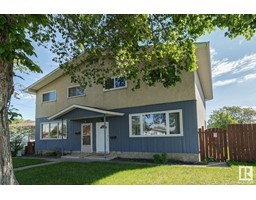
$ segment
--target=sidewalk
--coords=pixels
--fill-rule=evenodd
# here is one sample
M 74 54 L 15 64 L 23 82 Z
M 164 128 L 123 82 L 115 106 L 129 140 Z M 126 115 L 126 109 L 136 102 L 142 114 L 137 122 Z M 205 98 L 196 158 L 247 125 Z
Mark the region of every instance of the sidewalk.
M 52 161 L 48 160 L 49 162 L 39 164 L 24 166 L 25 167 L 14 168 L 14 171 L 19 171 L 32 168 L 37 167 L 49 165 L 55 164 L 61 162 L 63 162 L 59 159 L 55 159 L 55 162 L 53 159 Z

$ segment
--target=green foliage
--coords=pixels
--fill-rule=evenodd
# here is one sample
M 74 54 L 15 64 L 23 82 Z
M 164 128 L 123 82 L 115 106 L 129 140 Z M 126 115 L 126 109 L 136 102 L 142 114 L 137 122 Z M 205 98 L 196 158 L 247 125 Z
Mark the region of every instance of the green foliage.
M 18 151 L 22 150 L 24 147 L 23 138 L 24 140 L 25 135 L 22 133 L 11 133 L 10 140 L 11 152 L 13 157 L 15 157 L 17 155 Z
M 52 150 L 54 151 L 48 151 L 44 153 L 44 156 L 51 157 L 60 156 L 61 155 L 61 151 L 57 150 Z
M 152 86 L 158 83 L 162 83 L 165 87 L 174 86 L 181 81 L 180 75 L 184 71 L 192 71 L 196 69 L 195 42 L 200 36 L 213 31 L 218 27 L 225 30 L 225 36 L 232 38 L 242 34 L 246 39 L 250 39 L 255 34 L 256 26 L 256 15 L 198 15 L 194 14 L 190 15 L 151 14 L 129 15 L 112 15 L 105 14 L 83 15 L 79 14 L 73 15 L 26 15 L 22 14 L 12 15 L 5 14 L 0 16 L 0 32 L 4 35 L 8 35 L 6 42 L 0 45 L 0 58 L 15 64 L 15 70 L 21 70 L 28 69 L 35 72 L 41 72 L 40 67 L 30 58 L 36 55 L 32 41 L 38 44 L 50 48 L 52 52 L 58 55 L 53 59 L 60 64 L 65 73 L 70 75 L 73 82 L 77 82 L 84 87 L 94 84 L 103 84 L 105 78 L 112 76 L 123 77 L 134 82 L 134 88 L 139 88 L 141 83 L 144 82 L 148 85 Z
M 221 109 L 222 110 L 228 112 L 232 117 L 234 119 L 240 124 L 251 123 L 256 121 L 256 110 L 252 109 L 254 108 L 248 107 L 233 106 L 229 107 L 226 106 Z
M 155 163 L 160 163 L 164 164 L 168 162 L 168 155 L 165 153 L 161 153 L 163 154 L 157 154 L 153 155 L 153 159 Z
M 218 110 L 212 111 L 214 112 L 210 115 L 210 119 L 208 121 L 208 127 L 211 128 L 222 128 L 226 130 L 229 123 L 230 124 L 235 124 L 240 123 L 238 124 L 250 123 L 255 122 L 256 112 L 253 108 L 248 107 L 232 106 L 230 107 L 226 106 L 222 108 L 221 108 Z
M 204 159 L 203 162 L 203 163 L 207 163 L 206 164 L 210 162 L 216 162 L 216 159 L 215 159 L 211 157 L 208 157 Z
M 213 111 L 213 114 L 210 115 L 210 119 L 208 121 L 208 128 L 221 128 L 225 130 L 227 130 L 228 125 L 231 124 L 237 124 L 238 122 L 232 118 L 232 117 L 228 112 L 224 112 L 224 111 L 219 110 L 217 111 Z
M 15 108 L 11 105 L 8 111 L 8 117 L 9 123 L 11 123 L 18 120 L 22 120 L 22 116 L 19 112 L 18 114 L 18 109 Z
M 14 120 L 13 120 L 10 125 L 10 143 L 12 156 L 16 156 L 18 151 L 24 149 L 24 147 L 26 144 L 25 137 L 30 137 L 33 133 L 34 135 L 34 128 L 25 126 L 19 127 L 21 126 L 16 126 L 16 124 L 24 122 L 26 122 L 27 121 L 19 118 Z
M 141 83 L 144 82 L 149 86 L 153 86 L 157 83 L 161 83 L 164 87 L 174 86 L 181 81 L 180 75 L 184 71 L 192 71 L 196 69 L 195 42 L 200 36 L 213 31 L 217 27 L 226 30 L 225 35 L 231 38 L 242 35 L 248 40 L 254 35 L 256 26 L 256 15 L 187 15 L 145 14 L 143 15 L 56 15 L 52 17 L 63 37 L 52 49 L 58 56 L 54 59 L 61 64 L 61 66 L 65 73 L 70 75 L 73 81 L 85 87 L 94 84 L 103 84 L 105 78 L 112 76 L 123 77 L 128 80 L 132 80 L 134 84 L 134 88 L 139 88 Z M 74 61 L 68 62 L 71 58 L 79 58 Z M 79 55 L 84 52 L 83 56 Z

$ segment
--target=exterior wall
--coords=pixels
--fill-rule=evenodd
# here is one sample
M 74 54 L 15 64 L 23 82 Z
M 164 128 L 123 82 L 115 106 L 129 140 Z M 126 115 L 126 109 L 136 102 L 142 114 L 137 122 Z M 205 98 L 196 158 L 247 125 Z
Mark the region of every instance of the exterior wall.
M 93 85 L 93 87 L 87 87 L 85 93 L 87 95 L 80 97 L 67 98 L 67 88 L 77 84 L 71 83 L 69 76 L 63 76 L 57 79 L 41 89 L 37 92 L 36 103 L 36 118 L 48 117 L 74 104 L 95 107 L 108 110 L 120 108 L 124 108 L 138 106 L 150 105 L 154 104 L 175 102 L 180 101 L 184 101 L 196 99 L 195 94 L 194 78 L 194 74 L 186 72 L 182 74 L 182 82 L 177 84 L 175 87 L 164 88 L 162 85 L 158 84 L 154 87 L 149 87 L 142 83 L 141 88 L 132 92 L 133 83 L 128 81 L 127 88 L 120 89 L 107 91 L 103 91 L 103 87 L 100 85 Z M 48 92 L 48 91 L 56 90 L 57 96 L 57 100 L 52 102 L 42 102 L 42 93 Z
M 173 153 L 177 155 L 181 153 L 196 155 L 198 154 L 198 136 L 197 132 L 196 103 L 196 100 L 187 101 L 171 103 L 159 104 L 145 106 L 133 107 L 112 110 L 118 112 L 125 113 L 125 115 L 121 117 L 107 117 L 107 121 L 109 122 L 109 134 L 110 138 L 109 142 L 110 146 L 110 152 L 134 153 L 138 152 L 153 153 Z M 172 110 L 176 110 L 178 109 L 182 109 L 183 121 L 183 136 L 163 137 L 138 137 L 140 138 L 129 137 L 129 114 Z M 75 134 L 81 131 L 81 123 L 93 123 L 93 151 L 96 151 L 96 122 L 101 122 L 103 118 L 99 118 L 79 120 L 74 121 L 73 118 L 82 115 L 87 116 L 90 112 L 77 109 L 63 117 L 68 120 L 68 131 L 67 140 L 40 140 L 40 123 L 48 120 L 45 118 L 38 118 L 36 121 L 36 151 L 53 150 L 61 150 L 63 143 L 64 151 L 80 151 L 81 147 L 81 134 Z
M 196 98 L 197 112 L 198 124 L 198 128 L 202 127 L 203 125 L 205 128 L 206 124 L 206 107 L 205 100 L 203 92 L 201 85 L 200 79 L 199 78 L 197 72 L 194 72 L 195 76 L 195 90 Z

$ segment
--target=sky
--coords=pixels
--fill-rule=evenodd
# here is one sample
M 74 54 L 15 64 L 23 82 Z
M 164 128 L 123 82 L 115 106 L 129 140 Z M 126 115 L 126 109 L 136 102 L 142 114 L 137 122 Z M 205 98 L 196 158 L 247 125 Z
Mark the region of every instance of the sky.
M 213 92 L 214 99 L 206 102 L 207 118 L 208 119 L 213 110 L 216 110 L 224 106 L 235 106 L 252 107 L 256 109 L 256 44 L 256 35 L 249 41 L 245 40 L 244 37 L 240 36 L 232 40 L 223 36 L 225 32 L 218 29 L 209 35 L 202 36 L 197 42 L 203 42 L 210 41 L 211 62 L 212 68 Z M 42 47 L 36 47 L 37 57 L 33 59 L 42 67 L 43 73 L 33 73 L 29 72 L 25 73 L 16 73 L 24 78 L 24 80 L 17 77 L 14 78 L 16 95 L 14 95 L 20 99 L 12 98 L 11 105 L 18 109 L 24 119 L 35 119 L 35 96 L 22 92 L 22 90 L 58 67 L 58 64 L 52 61 L 53 55 L 49 50 Z

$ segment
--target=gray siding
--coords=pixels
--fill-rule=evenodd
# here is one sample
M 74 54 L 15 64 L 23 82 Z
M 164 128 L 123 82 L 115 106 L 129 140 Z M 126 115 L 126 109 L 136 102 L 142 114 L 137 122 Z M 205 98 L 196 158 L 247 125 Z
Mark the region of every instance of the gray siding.
M 107 117 L 107 121 L 109 122 L 110 147 L 110 151 L 129 152 L 153 152 L 164 153 L 162 152 L 171 153 L 198 153 L 197 115 L 196 104 L 196 100 L 187 101 L 152 105 L 119 109 L 111 110 L 118 112 L 125 113 L 125 115 L 121 117 Z M 182 109 L 183 117 L 183 136 L 175 137 L 152 137 L 130 138 L 129 135 L 129 114 L 160 111 L 171 110 L 175 110 L 177 109 Z M 81 134 L 74 134 L 81 131 L 81 123 L 93 123 L 93 151 L 96 151 L 96 122 L 102 121 L 102 117 L 93 118 L 81 120 L 71 120 L 87 116 L 93 117 L 93 114 L 98 115 L 97 113 L 78 109 L 77 108 L 64 116 L 64 119 L 68 119 L 68 139 L 63 141 L 64 150 L 76 151 L 80 151 L 81 145 Z M 38 118 L 36 124 L 36 150 L 45 150 L 49 149 L 53 150 L 58 148 L 61 149 L 62 141 L 60 140 L 40 140 L 39 131 L 40 133 L 40 123 L 48 120 L 45 118 Z

